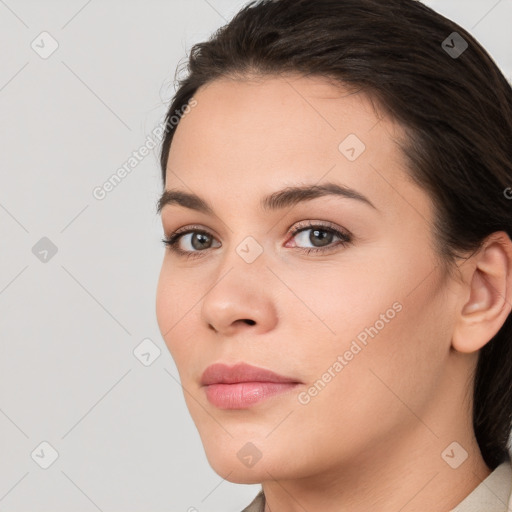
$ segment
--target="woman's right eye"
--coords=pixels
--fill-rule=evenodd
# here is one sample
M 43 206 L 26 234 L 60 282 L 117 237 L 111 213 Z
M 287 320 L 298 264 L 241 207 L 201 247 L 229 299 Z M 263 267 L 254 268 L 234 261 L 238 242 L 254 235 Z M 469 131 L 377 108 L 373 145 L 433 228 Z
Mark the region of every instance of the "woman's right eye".
M 214 238 L 211 234 L 203 230 L 195 229 L 188 229 L 188 230 L 173 232 L 169 237 L 162 240 L 162 241 L 171 251 L 176 253 L 179 255 L 189 257 L 195 257 L 206 251 L 203 250 L 211 248 L 211 242 Z M 192 249 L 183 249 L 179 247 L 182 239 L 192 247 Z

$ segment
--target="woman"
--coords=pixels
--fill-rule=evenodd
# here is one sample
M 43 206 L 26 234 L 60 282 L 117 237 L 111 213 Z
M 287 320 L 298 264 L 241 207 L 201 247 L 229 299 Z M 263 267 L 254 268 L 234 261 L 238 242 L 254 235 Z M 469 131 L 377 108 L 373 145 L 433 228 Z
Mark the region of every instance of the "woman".
M 245 511 L 377 511 L 382 512 L 507 511 L 512 481 L 508 440 L 511 428 L 512 376 L 512 202 L 512 88 L 479 43 L 460 27 L 415 0 L 261 0 L 245 7 L 207 42 L 196 45 L 169 110 L 161 157 L 164 192 L 158 204 L 167 246 L 158 283 L 156 309 L 159 328 L 178 368 L 186 402 L 213 470 L 228 481 L 245 484 L 262 483 L 262 490 Z

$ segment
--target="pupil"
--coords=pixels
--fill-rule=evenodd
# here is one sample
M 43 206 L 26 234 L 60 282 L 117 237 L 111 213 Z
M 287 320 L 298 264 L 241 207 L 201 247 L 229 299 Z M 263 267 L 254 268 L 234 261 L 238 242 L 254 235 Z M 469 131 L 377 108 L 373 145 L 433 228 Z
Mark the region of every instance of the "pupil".
M 313 235 L 321 239 L 321 246 L 326 245 L 328 245 L 331 241 L 333 241 L 328 238 L 332 237 L 333 233 L 327 233 L 326 231 L 318 230 L 312 230 L 312 234 L 311 236 L 310 234 L 310 240 L 313 245 L 315 245 L 312 236 Z M 324 235 L 318 235 L 320 234 L 318 233 L 322 234 Z
M 192 239 L 192 244 L 195 250 L 196 249 L 200 249 L 205 248 L 205 245 L 207 245 L 207 239 L 208 239 L 207 235 L 206 235 L 202 233 L 197 233 Z M 198 241 L 197 247 L 196 245 L 195 241 Z

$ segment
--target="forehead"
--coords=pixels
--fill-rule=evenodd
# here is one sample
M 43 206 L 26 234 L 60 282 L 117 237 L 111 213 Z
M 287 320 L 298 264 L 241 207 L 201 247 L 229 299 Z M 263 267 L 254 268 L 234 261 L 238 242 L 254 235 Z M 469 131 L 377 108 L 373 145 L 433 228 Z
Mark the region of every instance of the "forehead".
M 224 192 L 243 193 L 273 190 L 300 182 L 317 183 L 324 177 L 364 190 L 383 206 L 394 185 L 403 180 L 407 173 L 404 157 L 396 141 L 405 134 L 399 125 L 375 109 L 375 104 L 367 95 L 320 78 L 290 75 L 238 80 L 224 78 L 216 80 L 199 89 L 194 97 L 197 103 L 180 121 L 170 148 L 167 173 L 167 188 L 182 187 L 179 176 L 189 188 L 200 189 L 223 182 Z M 384 172 L 385 182 L 379 175 Z
M 257 143 L 278 147 L 283 150 L 294 145 L 301 148 L 304 142 L 315 143 L 320 139 L 327 144 L 341 140 L 344 134 L 352 132 L 362 137 L 378 123 L 383 125 L 379 131 L 397 132 L 398 127 L 391 120 L 375 113 L 375 105 L 367 95 L 317 77 L 305 77 L 290 75 L 281 77 L 265 77 L 242 80 L 224 78 L 213 81 L 200 88 L 195 95 L 197 105 L 179 125 L 175 137 L 189 135 L 189 131 L 205 130 L 209 136 L 203 144 L 233 141 L 247 149 L 245 142 L 251 137 L 255 151 L 262 148 Z

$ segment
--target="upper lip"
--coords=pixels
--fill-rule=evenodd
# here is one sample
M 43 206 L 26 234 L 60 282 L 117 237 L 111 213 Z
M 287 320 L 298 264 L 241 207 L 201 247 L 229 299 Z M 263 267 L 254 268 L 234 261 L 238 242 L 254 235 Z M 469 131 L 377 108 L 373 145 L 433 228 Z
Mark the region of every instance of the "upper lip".
M 219 384 L 220 383 L 229 384 L 245 382 L 274 382 L 278 383 L 282 382 L 299 383 L 296 379 L 280 375 L 266 369 L 243 363 L 238 363 L 233 366 L 229 366 L 221 363 L 216 363 L 208 366 L 201 376 L 201 385 Z

